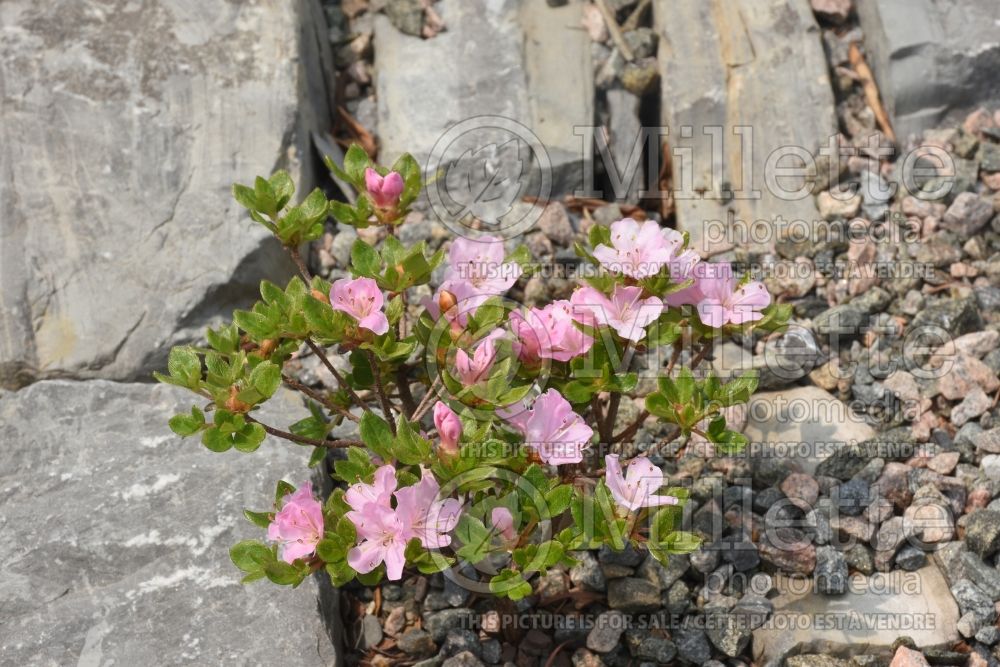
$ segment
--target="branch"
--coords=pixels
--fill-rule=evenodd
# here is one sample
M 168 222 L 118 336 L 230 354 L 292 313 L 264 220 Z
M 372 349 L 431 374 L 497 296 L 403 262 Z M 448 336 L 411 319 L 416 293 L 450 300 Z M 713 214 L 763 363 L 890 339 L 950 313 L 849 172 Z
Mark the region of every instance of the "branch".
M 365 350 L 367 356 L 372 369 L 376 390 L 380 400 L 382 410 L 393 434 L 396 435 L 396 427 L 391 404 L 386 393 L 378 361 L 371 350 Z
M 355 403 L 359 404 L 366 411 L 371 411 L 366 401 L 361 398 L 348 384 L 332 364 L 323 350 L 314 342 L 310 339 L 306 337 L 305 341 L 312 351 L 320 358 L 322 362 L 335 378 L 341 388 L 345 390 Z
M 396 383 L 403 409 L 407 419 L 412 420 L 412 416 L 415 412 L 417 406 L 410 390 L 406 367 L 403 365 L 398 368 L 396 372 Z
M 343 407 L 331 401 L 319 392 L 286 375 L 282 375 L 283 382 L 290 388 L 299 391 L 309 397 L 318 402 L 329 410 L 337 413 L 352 421 L 356 422 L 360 421 L 358 417 Z
M 621 442 L 635 435 L 645 420 L 650 414 L 647 410 L 642 410 L 637 417 L 635 421 L 619 434 L 612 439 L 612 443 L 616 443 Z
M 441 382 L 440 376 L 436 376 L 430 387 L 411 417 L 411 422 L 418 422 L 426 413 L 430 409 L 434 402 L 433 400 L 436 396 L 436 390 Z
M 358 440 L 339 439 L 331 440 L 319 440 L 302 436 L 275 428 L 271 426 L 264 424 L 247 413 L 244 418 L 250 422 L 259 424 L 268 434 L 288 440 L 299 444 L 330 448 L 339 448 L 355 446 L 364 447 L 364 443 Z
M 311 285 L 312 280 L 311 275 L 297 247 L 285 246 L 289 254 L 299 271 L 307 286 Z

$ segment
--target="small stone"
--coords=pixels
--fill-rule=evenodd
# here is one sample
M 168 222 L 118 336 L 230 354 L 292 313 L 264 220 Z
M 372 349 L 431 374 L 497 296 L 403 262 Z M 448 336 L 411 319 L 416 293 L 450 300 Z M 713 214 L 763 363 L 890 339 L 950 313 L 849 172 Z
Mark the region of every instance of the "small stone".
M 960 459 L 960 453 L 956 452 L 942 452 L 931 458 L 927 463 L 927 467 L 933 471 L 943 475 L 948 475 L 954 470 Z
M 924 566 L 927 562 L 927 556 L 924 551 L 912 545 L 906 545 L 896 554 L 895 563 L 897 567 L 906 571 L 915 571 Z
M 976 640 L 990 647 L 1000 641 L 1000 629 L 993 625 L 985 626 L 975 633 L 975 638 Z
M 661 602 L 669 614 L 681 615 L 685 613 L 690 605 L 691 599 L 691 590 L 687 584 L 682 580 L 677 580 L 669 589 L 666 593 L 662 595 Z
M 868 505 L 870 501 L 870 485 L 863 479 L 856 477 L 834 488 L 831 495 L 839 511 L 847 516 L 859 516 Z
M 627 567 L 634 568 L 640 565 L 646 555 L 633 546 L 631 542 L 626 542 L 624 550 L 616 551 L 606 544 L 601 545 L 598 554 L 598 559 L 600 563 L 605 564 L 619 565 Z
M 904 523 L 903 517 L 893 517 L 881 524 L 873 544 L 876 550 L 875 559 L 875 565 L 877 569 L 884 571 L 889 569 L 899 548 L 911 534 L 911 528 Z
M 621 79 L 623 87 L 630 92 L 641 97 L 653 90 L 659 78 L 659 72 L 655 58 L 647 58 L 626 64 L 621 74 Z
M 835 194 L 825 190 L 817 196 L 817 207 L 824 220 L 853 219 L 860 210 L 862 202 L 862 196 L 856 193 L 842 192 Z
M 971 236 L 980 230 L 990 219 L 994 213 L 992 203 L 988 200 L 970 192 L 964 192 L 957 195 L 954 201 L 947 210 L 942 220 L 945 227 L 963 237 Z
M 1000 546 L 1000 512 L 984 509 L 975 511 L 966 516 L 965 531 L 965 539 L 968 549 L 984 559 L 996 552 Z
M 690 559 L 691 566 L 698 572 L 706 575 L 712 572 L 718 567 L 721 557 L 721 553 L 716 549 L 703 548 L 691 554 Z
M 421 37 L 424 24 L 424 8 L 421 0 L 389 0 L 385 8 L 385 12 L 393 26 L 405 34 Z
M 613 610 L 602 613 L 595 619 L 593 627 L 587 637 L 586 644 L 587 648 L 598 653 L 608 653 L 617 647 L 622 634 L 625 630 L 627 625 L 627 618 L 622 612 Z
M 464 651 L 446 659 L 441 665 L 441 667 L 482 667 L 483 665 L 482 661 L 475 655 L 468 651 Z
M 397 647 L 406 654 L 418 657 L 426 657 L 436 653 L 437 647 L 428 631 L 421 629 L 411 629 L 397 639 Z
M 361 635 L 359 645 L 362 649 L 367 649 L 377 645 L 383 640 L 383 632 L 381 624 L 376 616 L 367 613 L 361 620 Z
M 846 592 L 848 581 L 848 566 L 844 554 L 833 546 L 821 546 L 816 548 L 816 565 L 813 573 L 817 591 L 827 595 L 838 595 Z
M 960 438 L 968 429 L 967 437 L 977 450 L 990 453 L 1000 454 L 1000 426 L 986 431 L 982 431 L 978 424 L 968 423 L 956 434 L 955 445 L 961 445 Z
M 473 610 L 466 608 L 458 608 L 456 609 L 448 609 L 424 614 L 424 629 L 429 632 L 434 642 L 443 642 L 447 636 L 450 630 L 468 628 L 472 626 Z
M 665 664 L 671 663 L 677 654 L 677 648 L 673 642 L 662 638 L 649 636 L 642 640 L 634 653 L 635 657 L 641 660 L 648 660 L 656 663 Z
M 799 501 L 809 508 L 815 505 L 819 492 L 819 486 L 815 479 L 809 475 L 801 473 L 792 473 L 786 477 L 780 486 L 782 492 L 790 499 Z
M 649 554 L 636 571 L 636 576 L 648 580 L 657 585 L 663 590 L 669 589 L 674 583 L 687 572 L 690 567 L 689 557 L 685 554 L 669 554 L 666 566 L 662 564 Z
M 926 659 L 919 651 L 913 650 L 903 646 L 900 646 L 895 653 L 889 667 L 930 667 Z
M 589 650 L 581 647 L 574 652 L 571 659 L 573 667 L 604 667 L 604 663 L 599 656 L 596 655 Z
M 642 27 L 635 30 L 625 32 L 622 36 L 636 59 L 641 59 L 656 55 L 657 45 L 657 34 L 652 28 Z
M 708 637 L 718 650 L 730 657 L 736 657 L 740 655 L 749 643 L 752 636 L 752 631 L 742 618 L 733 614 L 724 612 L 717 612 L 710 614 L 706 614 L 706 633 Z
M 680 659 L 695 665 L 703 665 L 711 659 L 712 653 L 707 636 L 703 630 L 696 628 L 682 627 L 672 634 Z
M 978 386 L 972 389 L 959 404 L 952 409 L 951 416 L 952 423 L 956 426 L 961 426 L 973 419 L 978 417 L 988 410 L 992 405 L 992 399 Z
M 910 331 L 919 331 L 926 328 L 940 327 L 955 337 L 983 329 L 982 321 L 975 298 L 964 298 L 962 299 L 951 299 L 927 306 L 914 317 L 910 325 Z
M 552 202 L 546 205 L 537 223 L 538 229 L 542 232 L 553 242 L 565 246 L 569 245 L 575 237 L 575 232 L 564 205 L 559 202 Z
M 850 569 L 855 570 L 865 575 L 870 575 L 875 571 L 873 555 L 871 549 L 862 543 L 858 542 L 844 552 L 844 557 Z
M 765 533 L 758 546 L 761 559 L 778 569 L 791 574 L 811 574 L 816 567 L 816 547 L 808 541 L 802 533 L 793 529 L 781 528 Z
M 467 651 L 481 658 L 482 645 L 477 634 L 471 630 L 467 629 L 451 630 L 441 648 L 441 656 L 452 656 Z
M 983 590 L 968 579 L 963 579 L 958 581 L 950 588 L 962 614 L 970 614 L 976 619 L 977 628 L 993 622 L 997 616 L 997 611 L 992 600 Z
M 937 382 L 943 396 L 950 400 L 963 400 L 976 389 L 987 392 L 994 392 L 1000 385 L 996 373 L 980 360 L 968 355 L 959 355 L 954 360 L 948 373 Z
M 660 587 L 646 580 L 630 577 L 611 580 L 608 584 L 608 605 L 612 608 L 628 613 L 646 613 L 654 611 L 660 607 Z
M 852 8 L 852 0 L 810 0 L 810 4 L 813 11 L 819 16 L 835 24 L 842 24 L 849 18 Z
M 886 464 L 881 475 L 874 486 L 877 493 L 891 502 L 898 508 L 903 509 L 908 506 L 912 498 L 912 493 L 909 487 L 909 475 L 912 468 L 906 464 L 895 462 L 891 462 Z
M 788 657 L 784 663 L 785 667 L 858 667 L 853 662 L 825 655 L 817 654 L 803 654 L 805 655 L 792 656 Z
M 570 579 L 575 585 L 584 587 L 590 590 L 603 592 L 606 588 L 606 580 L 597 560 L 592 552 L 588 551 L 581 551 L 570 554 L 579 562 L 571 568 L 569 573 Z

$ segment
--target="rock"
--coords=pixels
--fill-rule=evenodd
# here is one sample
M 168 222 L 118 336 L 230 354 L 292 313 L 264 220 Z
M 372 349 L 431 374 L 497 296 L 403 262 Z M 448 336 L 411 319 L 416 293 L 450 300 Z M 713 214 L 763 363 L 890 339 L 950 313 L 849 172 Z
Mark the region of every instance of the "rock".
M 455 184 L 471 174 L 484 174 L 509 161 L 506 153 L 489 144 L 505 145 L 515 139 L 517 154 L 531 167 L 513 176 L 522 185 L 540 174 L 538 161 L 530 159 L 528 143 L 518 137 L 524 130 L 471 131 L 446 150 L 432 166 L 427 161 L 436 142 L 451 127 L 479 116 L 503 116 L 531 129 L 546 150 L 553 168 L 551 185 L 554 193 L 568 192 L 583 185 L 580 137 L 573 134 L 574 126 L 590 126 L 593 121 L 593 83 L 589 38 L 585 32 L 574 28 L 582 22 L 581 2 L 554 8 L 542 3 L 519 3 L 512 0 L 441 0 L 434 7 L 447 23 L 447 30 L 426 41 L 402 34 L 385 15 L 374 19 L 375 81 L 382 160 L 388 164 L 407 151 L 430 170 L 445 169 L 439 187 L 446 191 L 442 196 L 464 205 L 478 203 L 464 200 Z M 477 165 L 456 164 L 460 156 L 467 150 L 479 150 Z M 504 201 L 487 213 L 494 220 L 508 213 L 512 202 Z M 435 205 L 435 212 L 445 217 L 452 209 Z
M 970 333 L 950 340 L 935 351 L 930 362 L 945 363 L 949 357 L 961 354 L 981 359 L 989 352 L 996 349 L 1000 341 L 1000 332 L 993 330 L 985 330 Z M 995 305 L 1000 306 L 1000 302 Z
M 318 3 L 307 0 L 244 6 L 216 0 L 190 5 L 157 0 L 137 12 L 118 10 L 91 16 L 86 8 L 19 0 L 4 4 L 4 30 L 0 51 L 7 66 L 2 120 L 6 138 L 0 169 L 7 175 L 0 188 L 5 207 L 0 234 L 0 307 L 5 325 L 0 336 L 0 386 L 13 388 L 47 376 L 148 380 L 150 371 L 164 367 L 170 345 L 199 340 L 207 326 L 258 299 L 261 277 L 284 284 L 295 269 L 271 234 L 254 222 L 230 195 L 233 182 L 248 182 L 278 165 L 289 168 L 302 196 L 309 193 L 322 166 L 314 159 L 310 133 L 329 122 L 328 89 L 320 64 L 330 56 L 317 27 L 325 23 Z
M 880 527 L 873 543 L 876 551 L 875 556 L 875 567 L 880 570 L 888 570 L 892 563 L 898 550 L 907 539 L 913 535 L 913 527 L 906 523 L 903 518 L 897 516 L 885 521 Z
M 802 533 L 789 528 L 780 528 L 769 531 L 762 536 L 758 546 L 758 551 L 762 560 L 781 571 L 792 574 L 810 575 L 816 567 L 816 546 L 808 541 Z
M 876 436 L 874 430 L 850 410 L 846 404 L 822 389 L 812 386 L 799 386 L 780 392 L 761 392 L 752 397 L 748 405 L 749 418 L 744 433 L 751 441 L 754 458 L 780 460 L 782 466 L 789 470 L 814 475 L 820 463 L 844 444 L 866 441 Z
M 636 576 L 646 579 L 659 586 L 661 590 L 665 590 L 686 573 L 690 567 L 689 555 L 685 554 L 671 554 L 667 556 L 668 560 L 667 565 L 663 565 L 649 554 L 636 571 Z
M 690 150 L 689 175 L 680 164 L 675 164 L 676 183 L 689 183 L 693 192 L 676 198 L 678 229 L 690 232 L 694 249 L 707 250 L 735 243 L 741 250 L 773 246 L 778 236 L 778 215 L 785 221 L 820 219 L 812 196 L 782 197 L 763 185 L 763 169 L 754 172 L 753 183 L 741 182 L 742 189 L 762 191 L 760 199 L 738 194 L 732 200 L 719 196 L 739 159 L 740 140 L 733 141 L 734 124 L 754 126 L 752 154 L 769 155 L 781 146 L 798 146 L 815 155 L 837 132 L 837 120 L 827 64 L 818 35 L 818 29 L 807 0 L 738 0 L 722 14 L 714 11 L 711 5 L 697 0 L 653 3 L 653 23 L 659 37 L 658 57 L 661 75 L 661 124 L 671 128 L 691 127 L 690 134 L 671 130 L 671 146 L 680 151 Z M 746 227 L 733 230 L 725 223 L 730 209 L 736 221 L 769 221 L 773 233 L 762 239 L 751 239 Z M 723 152 L 713 153 L 720 145 L 708 129 L 717 125 L 726 139 Z M 800 178 L 793 183 L 781 182 L 789 191 L 801 187 Z M 797 100 L 809 99 L 815 102 L 804 112 Z
M 992 405 L 992 399 L 985 393 L 981 387 L 975 386 L 964 398 L 961 402 L 952 409 L 951 416 L 952 423 L 956 426 L 960 426 L 973 419 L 978 417 L 988 410 Z
M 975 448 L 981 451 L 986 452 L 1000 454 L 1000 427 L 996 427 L 986 431 L 982 431 L 977 424 L 970 423 L 965 425 L 960 433 L 973 426 L 975 431 L 970 431 L 969 437 Z M 958 444 L 958 436 L 956 436 L 956 444 Z
M 366 649 L 376 646 L 382 641 L 384 635 L 381 624 L 376 616 L 367 613 L 362 619 L 359 646 L 359 648 Z
M 927 554 L 921 549 L 912 545 L 904 545 L 896 555 L 895 563 L 898 568 L 907 571 L 915 571 L 923 567 L 927 562 Z
M 707 636 L 704 631 L 698 628 L 680 627 L 672 634 L 678 653 L 679 659 L 697 665 L 703 665 L 711 659 L 712 653 Z
M 609 148 L 614 167 L 605 159 L 605 168 L 608 174 L 613 196 L 616 201 L 636 205 L 639 201 L 639 192 L 644 189 L 644 166 L 638 152 L 633 156 L 637 137 L 641 136 L 642 128 L 639 116 L 641 99 L 634 94 L 618 88 L 612 88 L 606 92 L 609 120 Z
M 994 392 L 1000 385 L 1000 380 L 995 372 L 980 360 L 968 355 L 959 355 L 953 360 L 946 374 L 939 380 L 938 384 L 942 395 L 950 400 L 963 400 L 975 390 Z M 967 410 L 972 411 L 977 406 L 971 405 Z
M 785 660 L 786 667 L 857 667 L 854 662 L 819 654 L 811 654 L 807 655 L 791 656 Z
M 572 582 L 578 586 L 582 586 L 595 591 L 604 591 L 606 588 L 606 580 L 602 570 L 592 552 L 588 551 L 572 552 L 572 555 L 578 562 L 570 570 L 569 575 Z
M 963 615 L 970 614 L 975 618 L 976 628 L 965 636 L 971 636 L 980 627 L 993 622 L 997 616 L 997 611 L 991 598 L 970 580 L 960 580 L 951 586 L 951 592 L 957 602 L 960 611 Z
M 849 220 L 855 217 L 860 210 L 862 202 L 862 196 L 856 193 L 844 192 L 833 193 L 829 191 L 823 191 L 817 197 L 817 207 L 821 216 L 825 220 L 845 219 Z
M 730 657 L 735 657 L 741 654 L 750 642 L 753 632 L 741 617 L 732 613 L 720 612 L 706 613 L 706 634 L 716 648 L 724 654 Z
M 564 205 L 559 202 L 551 202 L 545 206 L 537 224 L 540 231 L 544 233 L 552 242 L 565 246 L 570 245 L 575 237 L 575 233 Z
M 895 652 L 891 661 L 889 667 L 929 667 L 929 663 L 919 651 L 913 650 L 904 646 L 900 646 Z
M 268 437 L 255 455 L 210 452 L 194 439 L 183 441 L 168 430 L 167 419 L 200 401 L 194 394 L 164 385 L 57 381 L 40 382 L 0 397 L 0 488 L 4 489 L 4 515 L 7 538 L 0 546 L 0 586 L 4 591 L 4 628 L 0 646 L 5 660 L 23 664 L 101 661 L 128 664 L 160 664 L 169 655 L 207 665 L 230 661 L 235 654 L 252 663 L 286 663 L 289 655 L 312 656 L 321 662 L 340 661 L 328 632 L 316 610 L 320 578 L 309 578 L 298 588 L 240 584 L 242 574 L 230 563 L 229 547 L 244 539 L 265 539 L 264 532 L 241 518 L 241 508 L 268 508 L 276 481 L 291 470 L 304 471 L 301 447 Z M 283 426 L 309 415 L 298 397 L 282 391 L 261 411 L 260 420 Z M 335 607 L 325 609 L 332 619 L 339 614 Z
M 595 655 L 585 648 L 579 648 L 574 653 L 571 659 L 572 661 L 573 667 L 603 667 L 604 664 L 600 657 Z
M 883 288 L 875 287 L 857 296 L 850 301 L 833 307 L 815 316 L 813 322 L 815 331 L 822 336 L 831 338 L 856 336 L 860 334 L 868 325 L 872 315 L 881 311 L 891 302 L 891 297 Z
M 857 14 L 866 39 L 867 60 L 873 71 L 897 136 L 906 137 L 928 128 L 961 122 L 967 113 L 982 106 L 993 108 L 1000 106 L 1000 94 L 980 84 L 996 66 L 1000 55 L 990 23 L 995 16 L 995 6 L 988 0 L 976 0 L 963 4 L 963 12 L 957 13 L 935 3 L 897 3 L 890 0 L 858 3 Z
M 430 634 L 433 641 L 437 643 L 443 642 L 451 630 L 470 627 L 474 615 L 471 609 L 465 608 L 454 608 L 424 614 L 423 621 L 423 627 Z
M 588 649 L 601 653 L 609 653 L 617 647 L 622 634 L 627 626 L 627 617 L 620 611 L 611 610 L 600 614 L 594 621 L 594 627 L 587 636 L 586 644 Z
M 865 575 L 871 575 L 875 570 L 872 552 L 865 544 L 859 543 L 855 543 L 854 545 L 843 552 L 845 560 L 850 568 Z
M 482 645 L 477 633 L 467 629 L 457 629 L 449 631 L 441 648 L 441 656 L 451 656 L 459 654 L 463 652 L 469 652 L 481 659 Z
M 634 654 L 636 658 L 662 664 L 670 664 L 677 654 L 677 649 L 674 643 L 666 639 L 649 636 L 642 640 Z
M 970 192 L 964 192 L 957 195 L 954 201 L 947 210 L 942 220 L 944 227 L 963 237 L 969 237 L 980 231 L 994 215 L 994 211 L 991 201 Z
M 424 6 L 420 0 L 388 0 L 385 9 L 385 14 L 394 27 L 405 34 L 421 38 L 424 25 Z
M 776 667 L 788 656 L 801 654 L 854 655 L 862 645 L 865 653 L 887 655 L 900 634 L 908 635 L 919 646 L 926 648 L 950 647 L 957 639 L 958 608 L 940 571 L 934 566 L 928 566 L 914 573 L 904 572 L 877 573 L 869 577 L 852 574 L 846 595 L 835 597 L 814 594 L 805 586 L 782 577 L 777 580 L 779 595 L 773 599 L 775 619 L 784 618 L 790 622 L 768 624 L 754 631 L 752 656 L 755 664 Z M 860 620 L 868 617 L 884 619 L 882 623 L 869 623 Z M 905 626 L 898 623 L 906 618 Z
M 845 556 L 839 549 L 831 546 L 821 546 L 816 548 L 816 564 L 813 575 L 817 591 L 827 595 L 839 595 L 847 591 L 848 568 Z
M 396 641 L 396 646 L 402 652 L 417 658 L 426 658 L 434 655 L 437 651 L 437 646 L 431 637 L 430 633 L 419 628 L 414 628 L 403 633 Z
M 862 478 L 853 478 L 837 487 L 832 491 L 832 496 L 839 511 L 847 516 L 859 516 L 871 501 L 871 493 L 869 484 Z
M 819 16 L 837 25 L 844 23 L 848 18 L 852 9 L 852 0 L 810 0 L 811 9 Z
M 440 667 L 482 667 L 483 663 L 476 655 L 469 651 L 464 651 L 444 660 Z
M 658 586 L 644 579 L 626 577 L 612 580 L 608 582 L 608 606 L 626 613 L 646 613 L 657 610 L 660 605 L 660 590 Z
M 814 507 L 819 494 L 819 486 L 815 479 L 809 475 L 801 473 L 792 473 L 785 478 L 780 487 L 785 496 L 794 501 L 798 501 L 807 507 Z
M 965 530 L 965 541 L 969 550 L 984 559 L 1000 549 L 1000 512 L 987 509 L 974 511 L 966 517 Z
M 927 327 L 939 327 L 955 337 L 982 329 L 982 322 L 975 299 L 971 298 L 942 301 L 934 305 L 927 306 L 913 318 L 909 328 L 912 331 Z
M 639 550 L 630 542 L 626 542 L 624 548 L 620 551 L 616 551 L 606 544 L 602 544 L 598 553 L 598 559 L 601 564 L 618 565 L 630 568 L 634 568 L 640 565 L 645 557 L 645 553 Z
M 626 43 L 637 60 L 656 55 L 657 37 L 656 32 L 650 28 L 642 27 L 637 29 L 628 31 L 622 34 Z

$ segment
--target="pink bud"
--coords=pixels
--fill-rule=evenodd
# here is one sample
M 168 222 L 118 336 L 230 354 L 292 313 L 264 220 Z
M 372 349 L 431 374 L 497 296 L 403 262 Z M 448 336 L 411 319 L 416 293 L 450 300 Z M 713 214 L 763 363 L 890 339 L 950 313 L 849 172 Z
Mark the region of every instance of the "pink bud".
M 502 535 L 504 539 L 510 541 L 516 539 L 517 533 L 514 527 L 514 523 L 513 516 L 509 509 L 502 507 L 495 507 L 491 513 L 491 521 L 495 529 Z
M 458 443 L 462 433 L 462 424 L 457 414 L 448 406 L 444 403 L 439 401 L 436 404 L 433 411 L 434 422 L 439 434 L 441 441 L 441 449 L 450 454 L 457 454 L 459 450 Z
M 398 172 L 392 171 L 383 177 L 370 167 L 365 170 L 365 181 L 367 193 L 377 208 L 382 209 L 394 209 L 398 203 L 403 190 L 404 184 L 402 177 Z

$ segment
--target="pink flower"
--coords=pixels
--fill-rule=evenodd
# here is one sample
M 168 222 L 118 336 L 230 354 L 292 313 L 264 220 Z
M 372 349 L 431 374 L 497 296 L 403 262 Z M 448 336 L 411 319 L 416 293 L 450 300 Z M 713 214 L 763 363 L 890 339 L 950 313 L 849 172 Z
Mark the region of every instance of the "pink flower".
M 394 466 L 386 464 L 380 467 L 375 471 L 373 485 L 360 482 L 349 486 L 344 497 L 345 502 L 356 512 L 362 512 L 366 506 L 371 503 L 389 507 L 392 494 L 397 486 L 397 481 Z
M 311 483 L 306 482 L 295 492 L 285 496 L 283 505 L 268 528 L 268 539 L 281 543 L 281 559 L 288 563 L 307 557 L 315 552 L 316 546 L 323 536 L 324 530 L 324 521 L 321 504 L 312 494 Z
M 521 275 L 522 269 L 517 263 L 504 263 L 505 252 L 502 240 L 491 236 L 484 236 L 476 240 L 461 238 L 456 239 L 452 242 L 449 252 L 449 266 L 444 279 L 456 283 L 466 283 L 477 293 L 483 295 L 500 295 L 507 291 Z
M 593 432 L 580 415 L 574 412 L 569 402 L 555 389 L 550 389 L 538 397 L 527 412 L 519 414 L 515 421 L 508 422 L 523 433 L 526 445 L 535 450 L 543 462 L 554 465 L 581 462 L 583 457 L 583 451 L 588 445 Z
M 601 292 L 590 286 L 579 287 L 571 296 L 574 318 L 583 323 L 605 325 L 611 327 L 623 338 L 636 342 L 640 341 L 645 335 L 645 327 L 657 319 L 664 308 L 662 301 L 654 296 L 640 298 L 643 291 L 641 287 L 616 285 L 610 299 Z
M 499 534 L 507 541 L 511 541 L 519 537 L 514 526 L 514 519 L 510 510 L 505 507 L 495 507 L 491 513 L 491 522 Z
M 409 540 L 416 536 L 425 548 L 433 549 L 448 546 L 451 542 L 451 536 L 447 534 L 455 528 L 462 510 L 460 501 L 453 498 L 438 499 L 440 492 L 440 487 L 436 479 L 428 470 L 424 469 L 420 481 L 413 485 L 397 490 L 395 494 L 397 502 L 397 514 Z
M 459 451 L 459 443 L 462 433 L 462 424 L 457 414 L 446 404 L 440 401 L 435 404 L 433 411 L 433 417 L 434 423 L 441 441 L 441 446 L 442 450 L 450 454 L 457 454 Z
M 771 301 L 770 295 L 762 282 L 752 281 L 738 288 L 731 270 L 711 278 L 699 278 L 698 287 L 703 296 L 697 305 L 700 318 L 703 323 L 714 328 L 720 328 L 728 323 L 737 325 L 762 319 L 763 315 L 759 310 L 768 306 Z
M 368 329 L 377 335 L 385 334 L 390 327 L 386 316 L 382 311 L 384 300 L 382 293 L 373 279 L 363 277 L 354 279 L 343 278 L 334 282 L 331 288 L 330 299 L 333 308 L 349 315 L 357 321 L 359 327 Z
M 564 362 L 587 352 L 593 345 L 593 338 L 582 331 L 575 323 L 572 313 L 572 304 L 565 300 L 558 300 L 541 309 L 531 308 L 523 315 L 516 311 L 511 313 L 510 318 L 512 329 L 517 339 L 514 344 L 514 350 L 524 363 L 536 363 L 541 359 L 551 359 Z
M 635 457 L 629 462 L 627 475 L 623 475 L 617 455 L 606 455 L 606 484 L 616 502 L 623 507 L 631 511 L 644 507 L 678 504 L 679 500 L 675 496 L 653 495 L 663 484 L 663 473 L 645 457 Z
M 675 230 L 661 228 L 657 222 L 650 220 L 640 224 L 632 218 L 625 218 L 611 224 L 611 240 L 613 247 L 601 244 L 594 249 L 593 255 L 609 271 L 637 278 L 644 278 L 658 274 L 665 265 L 670 265 L 671 273 L 684 274 L 698 259 L 698 255 L 692 250 L 681 251 L 684 241 L 684 236 Z
M 396 207 L 399 201 L 404 185 L 402 177 L 398 172 L 391 171 L 383 177 L 378 172 L 371 168 L 365 168 L 365 181 L 367 193 L 376 207 L 380 209 L 392 209 Z
M 405 547 L 410 535 L 397 512 L 386 506 L 369 502 L 351 521 L 355 524 L 358 536 L 362 541 L 347 553 L 347 562 L 358 573 L 369 573 L 384 561 L 388 579 L 397 580 L 401 578 L 405 562 Z
M 478 342 L 471 358 L 466 351 L 461 349 L 457 350 L 455 357 L 455 367 L 459 379 L 465 386 L 471 386 L 487 378 L 496 358 L 495 340 L 503 336 L 503 330 L 496 329 Z

